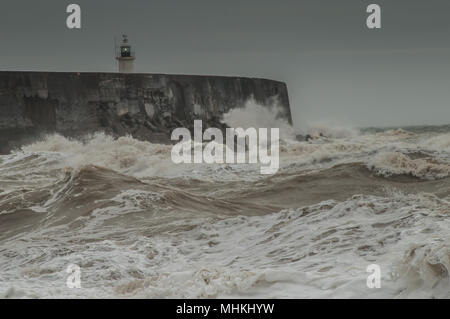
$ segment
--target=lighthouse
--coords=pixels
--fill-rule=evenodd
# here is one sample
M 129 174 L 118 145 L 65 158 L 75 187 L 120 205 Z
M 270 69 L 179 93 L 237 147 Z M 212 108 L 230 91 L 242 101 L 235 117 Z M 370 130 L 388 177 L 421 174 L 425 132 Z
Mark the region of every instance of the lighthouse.
M 117 51 L 117 48 L 116 51 L 116 59 L 118 60 L 119 68 L 119 73 L 133 73 L 134 71 L 134 67 L 135 53 L 130 49 L 132 48 L 129 42 L 127 35 L 124 34 L 122 37 L 122 41 Z

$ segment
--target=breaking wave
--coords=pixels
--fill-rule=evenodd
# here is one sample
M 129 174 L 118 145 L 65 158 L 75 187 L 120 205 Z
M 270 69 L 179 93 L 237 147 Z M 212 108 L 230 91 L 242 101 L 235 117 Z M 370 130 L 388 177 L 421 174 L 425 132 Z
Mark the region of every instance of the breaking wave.
M 387 152 L 376 155 L 368 164 L 369 168 L 377 172 L 377 174 L 388 177 L 394 175 L 410 175 L 424 179 L 436 179 L 448 177 L 450 173 L 450 164 L 446 163 L 441 163 L 431 158 L 426 158 L 410 159 L 408 156 L 398 152 Z

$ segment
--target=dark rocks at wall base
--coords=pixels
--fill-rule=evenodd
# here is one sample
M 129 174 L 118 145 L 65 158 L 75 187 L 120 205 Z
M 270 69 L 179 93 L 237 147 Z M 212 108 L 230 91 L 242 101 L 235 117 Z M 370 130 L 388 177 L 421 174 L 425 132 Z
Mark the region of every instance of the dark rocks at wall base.
M 212 76 L 147 74 L 91 73 L 35 72 L 0 72 L 0 153 L 5 153 L 42 137 L 47 134 L 56 133 L 69 137 L 80 137 L 90 133 L 102 131 L 115 137 L 129 135 L 141 140 L 159 143 L 171 143 L 170 136 L 173 129 L 179 127 L 186 127 L 193 130 L 195 118 L 203 120 L 203 129 L 210 127 L 226 128 L 221 122 L 221 116 L 232 108 L 243 107 L 248 99 L 253 97 L 257 103 L 270 106 L 276 98 L 281 108 L 279 116 L 292 123 L 287 88 L 284 83 L 265 79 Z

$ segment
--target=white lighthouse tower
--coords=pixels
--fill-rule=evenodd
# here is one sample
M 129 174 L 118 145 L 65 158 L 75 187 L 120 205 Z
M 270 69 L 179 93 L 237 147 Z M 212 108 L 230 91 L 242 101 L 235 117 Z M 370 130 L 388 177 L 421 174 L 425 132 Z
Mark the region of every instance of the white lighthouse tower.
M 125 35 L 122 35 L 122 41 L 119 47 L 118 46 L 118 50 L 116 46 L 116 59 L 118 60 L 119 68 L 119 73 L 133 73 L 134 71 L 134 67 L 135 53 L 131 50 L 131 46 L 128 39 L 127 35 L 123 34 Z

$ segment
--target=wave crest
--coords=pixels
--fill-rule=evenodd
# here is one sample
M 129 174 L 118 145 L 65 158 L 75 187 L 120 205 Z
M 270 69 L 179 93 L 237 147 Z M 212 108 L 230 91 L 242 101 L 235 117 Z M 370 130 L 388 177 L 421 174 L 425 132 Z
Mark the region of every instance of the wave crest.
M 424 179 L 438 179 L 448 177 L 450 173 L 450 165 L 446 163 L 441 163 L 434 159 L 428 158 L 424 158 L 412 159 L 405 155 L 399 152 L 383 152 L 374 157 L 367 165 L 369 169 L 374 171 L 381 176 L 388 177 L 395 175 L 409 175 Z

